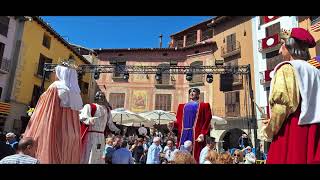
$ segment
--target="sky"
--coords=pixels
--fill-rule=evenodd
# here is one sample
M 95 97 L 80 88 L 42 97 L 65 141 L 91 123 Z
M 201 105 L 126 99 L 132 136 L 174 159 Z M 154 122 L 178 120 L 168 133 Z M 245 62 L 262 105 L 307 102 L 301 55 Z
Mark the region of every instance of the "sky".
M 170 35 L 178 32 L 215 16 L 41 16 L 44 20 L 62 36 L 66 40 L 71 43 L 83 46 L 89 48 L 154 48 L 159 47 L 159 35 L 163 34 L 163 47 L 168 47 L 170 40 Z

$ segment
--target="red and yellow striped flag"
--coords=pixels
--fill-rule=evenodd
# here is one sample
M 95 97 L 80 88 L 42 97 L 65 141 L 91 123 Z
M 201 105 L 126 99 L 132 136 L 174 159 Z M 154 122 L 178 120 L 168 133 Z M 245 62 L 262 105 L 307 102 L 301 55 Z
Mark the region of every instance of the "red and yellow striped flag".
M 315 58 L 308 61 L 308 63 L 309 63 L 319 69 L 320 69 L 320 62 L 318 62 Z
M 312 25 L 311 25 L 310 29 L 312 30 L 310 31 L 318 31 L 320 28 L 320 21 L 318 21 L 318 22 Z

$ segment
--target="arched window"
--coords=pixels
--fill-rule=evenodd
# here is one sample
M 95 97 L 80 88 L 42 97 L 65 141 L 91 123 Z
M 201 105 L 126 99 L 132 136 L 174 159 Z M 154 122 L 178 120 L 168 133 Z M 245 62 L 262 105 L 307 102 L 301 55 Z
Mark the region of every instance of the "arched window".
M 162 63 L 164 64 L 159 64 L 158 67 L 162 69 L 162 74 L 161 79 L 156 83 L 159 84 L 170 84 L 170 76 L 169 71 L 170 73 L 169 69 L 170 71 L 170 64 L 168 64 Z
M 201 61 L 194 61 L 196 62 L 192 62 L 190 65 L 191 67 L 198 68 L 194 71 L 193 72 L 193 77 L 191 81 L 191 83 L 196 83 L 203 82 L 203 74 L 197 74 L 194 72 L 199 71 L 200 67 L 203 66 L 203 62 Z

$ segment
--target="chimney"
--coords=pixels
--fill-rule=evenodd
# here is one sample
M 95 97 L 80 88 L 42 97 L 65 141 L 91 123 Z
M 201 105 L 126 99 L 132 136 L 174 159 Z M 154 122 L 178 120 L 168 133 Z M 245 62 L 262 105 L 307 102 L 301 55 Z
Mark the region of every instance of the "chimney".
M 163 35 L 161 33 L 159 37 L 160 39 L 160 48 L 162 48 L 162 39 Z

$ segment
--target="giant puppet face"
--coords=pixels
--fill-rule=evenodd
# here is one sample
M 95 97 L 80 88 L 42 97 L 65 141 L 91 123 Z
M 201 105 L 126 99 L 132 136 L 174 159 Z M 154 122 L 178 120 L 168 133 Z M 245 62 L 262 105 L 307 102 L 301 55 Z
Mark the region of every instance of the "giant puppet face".
M 196 101 L 199 100 L 200 94 L 200 90 L 197 88 L 191 88 L 189 91 L 189 96 L 190 100 Z

